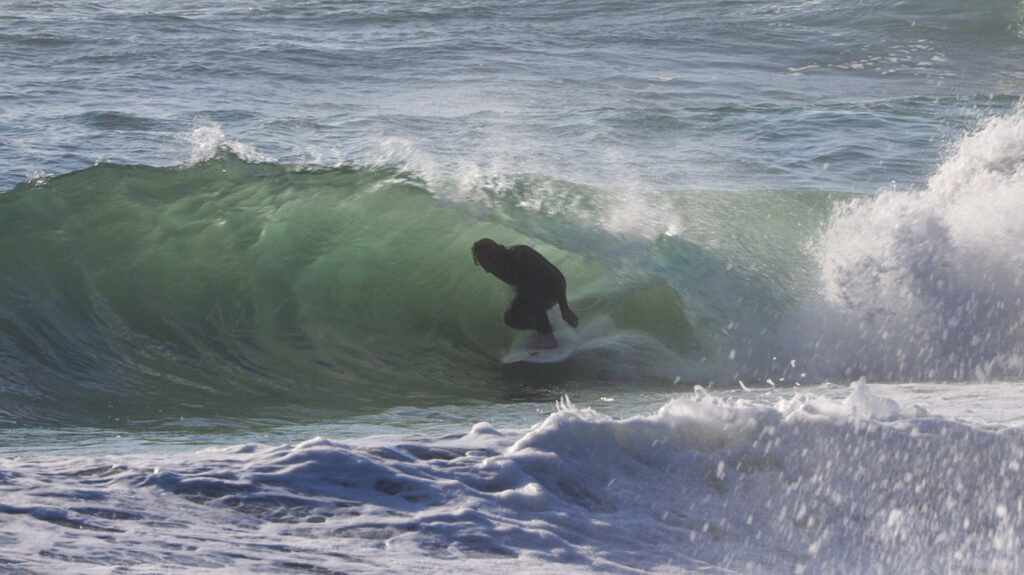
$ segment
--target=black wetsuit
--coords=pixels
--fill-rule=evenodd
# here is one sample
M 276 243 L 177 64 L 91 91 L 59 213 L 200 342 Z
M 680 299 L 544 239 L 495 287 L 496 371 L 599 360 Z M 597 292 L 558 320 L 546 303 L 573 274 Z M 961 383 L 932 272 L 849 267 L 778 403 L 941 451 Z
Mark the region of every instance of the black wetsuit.
M 503 259 L 493 274 L 503 281 L 515 287 L 516 296 L 507 308 L 504 317 L 505 323 L 515 329 L 533 329 L 543 334 L 549 334 L 553 331 L 546 311 L 556 304 L 565 302 L 566 281 L 561 272 L 540 254 L 528 246 L 518 245 L 507 248 Z

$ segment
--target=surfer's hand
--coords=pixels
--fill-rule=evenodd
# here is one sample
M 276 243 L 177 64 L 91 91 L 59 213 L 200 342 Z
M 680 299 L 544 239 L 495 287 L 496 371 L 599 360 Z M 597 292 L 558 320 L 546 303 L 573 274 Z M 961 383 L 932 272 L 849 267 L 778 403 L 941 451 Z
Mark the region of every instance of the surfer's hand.
M 579 321 L 577 316 L 572 310 L 567 307 L 561 309 L 561 314 L 564 321 L 569 325 L 575 328 L 579 325 Z

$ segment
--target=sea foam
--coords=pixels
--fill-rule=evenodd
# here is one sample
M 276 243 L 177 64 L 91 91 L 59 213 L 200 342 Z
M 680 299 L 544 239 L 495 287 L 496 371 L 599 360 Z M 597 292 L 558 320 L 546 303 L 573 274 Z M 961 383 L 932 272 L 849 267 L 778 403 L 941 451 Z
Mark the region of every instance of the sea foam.
M 246 444 L 188 454 L 141 454 L 5 460 L 1 484 L 5 561 L 28 570 L 44 565 L 56 554 L 74 564 L 117 564 L 160 571 L 189 566 L 202 572 L 225 568 L 262 571 L 303 564 L 307 569 L 372 572 L 395 567 L 436 573 L 448 570 L 456 558 L 468 573 L 515 568 L 565 571 L 794 573 L 799 572 L 1019 573 L 1024 489 L 1017 480 L 1024 457 L 1024 436 L 1018 428 L 988 429 L 903 408 L 877 388 L 861 382 L 850 388 L 829 386 L 802 391 L 770 389 L 677 396 L 653 413 L 620 419 L 563 400 L 555 411 L 528 430 L 498 429 L 484 421 L 452 435 L 378 435 L 343 441 L 320 437 L 285 445 Z
M 816 248 L 821 272 L 816 294 L 795 313 L 795 326 L 781 339 L 802 342 L 804 359 L 831 373 L 892 379 L 980 379 L 1019 376 L 1024 368 L 1024 298 L 1024 259 L 1019 248 L 1024 236 L 1024 114 L 1020 112 L 988 120 L 979 130 L 964 137 L 922 191 L 891 191 L 857 201 L 837 212 Z

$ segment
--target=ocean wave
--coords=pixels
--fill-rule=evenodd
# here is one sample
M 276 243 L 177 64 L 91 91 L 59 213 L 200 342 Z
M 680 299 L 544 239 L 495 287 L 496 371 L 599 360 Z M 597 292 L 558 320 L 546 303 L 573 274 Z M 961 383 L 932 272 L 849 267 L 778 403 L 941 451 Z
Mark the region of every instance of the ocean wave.
M 718 192 L 586 186 L 538 174 L 510 174 L 430 180 L 397 164 L 325 166 L 284 164 L 247 156 L 214 128 L 195 131 L 195 162 L 168 168 L 103 164 L 82 171 L 22 184 L 0 196 L 0 258 L 7 273 L 0 281 L 0 334 L 5 422 L 105 422 L 186 415 L 275 414 L 285 406 L 353 412 L 405 404 L 512 398 L 528 390 L 614 382 L 647 384 L 768 381 L 776 383 L 849 381 L 865 375 L 877 381 L 964 380 L 1019 377 L 1023 374 L 1020 284 L 1020 113 L 993 119 L 963 140 L 922 191 L 897 191 L 866 197 L 803 191 Z M 583 351 L 562 366 L 540 372 L 499 365 L 514 334 L 499 321 L 510 294 L 501 284 L 472 265 L 467 247 L 480 237 L 534 245 L 569 277 L 569 298 L 583 319 Z
M 991 118 L 961 140 L 922 190 L 889 192 L 856 201 L 836 213 L 815 248 L 820 271 L 815 286 L 821 291 L 804 306 L 795 308 L 789 338 L 814 367 L 832 373 L 841 372 L 893 380 L 965 380 L 1020 377 L 1024 370 L 1024 306 L 1022 296 L 1024 262 L 1017 247 L 1024 239 L 1024 195 L 1024 112 Z
M 572 367 L 571 377 L 669 380 L 687 371 L 684 353 L 699 347 L 686 299 L 671 274 L 645 263 L 626 264 L 625 253 L 638 249 L 594 228 L 577 233 L 564 216 L 550 217 L 519 201 L 486 213 L 436 197 L 423 180 L 392 166 L 309 167 L 244 160 L 225 147 L 212 156 L 177 168 L 105 165 L 25 184 L 0 197 L 0 254 L 4 261 L 2 320 L 5 420 L 26 422 L 35 418 L 80 421 L 161 417 L 193 411 L 273 410 L 279 404 L 329 405 L 348 411 L 411 400 L 448 401 L 482 394 L 500 396 L 502 372 L 496 360 L 512 335 L 500 322 L 508 291 L 472 265 L 468 249 L 479 236 L 536 246 L 570 276 L 570 300 L 587 317 L 587 338 L 609 341 Z M 674 238 L 652 249 L 683 264 L 701 254 L 695 244 Z M 593 239 L 607 250 L 586 249 Z

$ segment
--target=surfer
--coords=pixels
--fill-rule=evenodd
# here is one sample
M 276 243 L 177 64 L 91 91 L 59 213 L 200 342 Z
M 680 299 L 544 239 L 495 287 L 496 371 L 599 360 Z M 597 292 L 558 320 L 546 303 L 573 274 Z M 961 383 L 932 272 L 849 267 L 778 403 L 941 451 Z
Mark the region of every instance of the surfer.
M 485 237 L 474 243 L 472 252 L 475 263 L 491 274 L 514 287 L 517 294 L 504 313 L 504 323 L 515 329 L 534 329 L 541 335 L 527 346 L 537 349 L 556 348 L 558 344 L 546 312 L 557 303 L 564 321 L 575 329 L 580 322 L 568 305 L 566 297 L 566 280 L 557 267 L 532 248 L 522 245 L 507 247 Z

